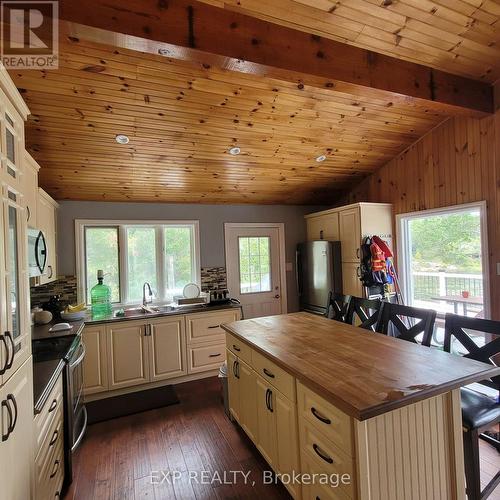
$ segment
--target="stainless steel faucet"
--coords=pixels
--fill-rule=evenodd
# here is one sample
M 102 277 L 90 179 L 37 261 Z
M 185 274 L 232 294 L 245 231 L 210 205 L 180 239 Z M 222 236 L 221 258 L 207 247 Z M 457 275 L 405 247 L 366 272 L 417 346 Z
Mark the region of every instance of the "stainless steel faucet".
M 151 303 L 153 299 L 153 295 L 151 287 L 149 283 L 147 282 L 146 281 L 143 285 L 143 306 L 145 306 L 149 303 Z M 146 287 L 148 290 L 149 299 L 146 298 Z

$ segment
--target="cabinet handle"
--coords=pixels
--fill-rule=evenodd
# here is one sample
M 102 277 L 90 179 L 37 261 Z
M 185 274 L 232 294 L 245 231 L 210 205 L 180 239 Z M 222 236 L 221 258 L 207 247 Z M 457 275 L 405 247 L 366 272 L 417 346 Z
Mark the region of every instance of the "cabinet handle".
M 320 230 L 320 240 L 323 240 L 324 238 L 324 231 L 322 230 Z
M 13 394 L 8 394 L 7 397 L 7 401 L 11 401 L 14 408 L 14 419 L 10 428 L 10 430 L 9 434 L 13 432 L 16 426 L 17 421 L 18 417 L 18 409 L 16 400 Z
M 215 354 L 210 354 L 209 357 L 212 358 L 218 357 L 221 356 L 221 353 L 217 353 Z
M 209 329 L 215 329 L 220 327 L 220 325 L 211 325 L 213 326 L 208 326 Z
M 235 378 L 239 379 L 239 363 L 238 361 L 234 361 L 233 364 L 233 373 L 235 377 Z
M 1 408 L 7 408 L 8 418 L 7 432 L 5 435 L 3 432 L 3 426 L 2 429 L 2 442 L 4 442 L 8 439 L 11 432 L 12 424 L 12 417 L 13 419 L 12 411 L 9 404 L 7 400 L 3 400 L 1 403 Z
M 58 491 L 57 490 L 54 496 L 54 498 L 60 499 L 60 492 Z
M 275 375 L 267 370 L 268 369 L 264 368 L 263 371 L 264 374 L 270 378 L 275 378 Z
M 0 337 L 0 341 L 3 342 L 5 350 L 5 361 L 4 365 L 0 370 L 0 375 L 2 375 L 6 372 L 8 363 L 9 353 L 10 355 L 5 335 L 1 334 Z
M 313 407 L 311 407 L 311 412 L 317 419 L 326 424 L 331 424 L 331 420 L 319 414 L 319 412 Z
M 233 344 L 233 349 L 238 352 L 242 351 L 241 350 L 240 348 Z
M 10 331 L 5 331 L 5 336 L 9 341 L 11 345 L 12 351 L 10 355 L 10 359 L 6 364 L 5 368 L 6 370 L 11 368 L 13 364 L 15 355 L 15 344 L 12 335 Z
M 53 446 L 56 442 L 58 438 L 59 432 L 57 429 L 54 432 L 53 436 L 50 442 L 49 443 L 49 447 Z
M 317 455 L 326 462 L 330 464 L 334 463 L 333 462 L 333 459 L 323 452 L 320 447 L 317 444 L 313 444 L 313 448 Z
M 31 216 L 31 212 L 29 206 L 26 207 L 27 211 L 27 222 L 29 221 Z
M 53 269 L 51 265 L 48 265 L 47 268 L 50 269 L 50 276 L 49 274 L 48 279 L 51 279 L 53 275 Z
M 356 255 L 359 260 L 360 257 L 360 250 L 359 246 L 356 250 Z
M 56 409 L 57 405 L 57 401 L 58 400 L 54 399 L 48 411 L 48 413 L 50 413 L 54 411 Z
M 356 274 L 359 279 L 361 276 L 361 271 L 359 265 L 356 269 Z
M 58 460 L 57 459 L 54 463 L 54 469 L 50 476 L 50 479 L 54 478 L 57 473 L 59 469 L 60 461 Z
M 274 411 L 272 405 L 272 390 L 270 390 L 269 387 L 266 391 L 266 406 L 268 410 L 272 413 Z

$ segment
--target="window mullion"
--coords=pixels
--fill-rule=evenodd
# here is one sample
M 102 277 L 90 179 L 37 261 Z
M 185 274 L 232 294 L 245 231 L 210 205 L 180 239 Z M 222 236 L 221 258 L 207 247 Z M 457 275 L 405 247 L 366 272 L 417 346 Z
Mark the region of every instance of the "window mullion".
M 164 238 L 164 226 L 156 226 L 156 266 L 158 294 L 158 298 L 162 301 L 166 301 L 166 286 L 165 279 Z
M 118 226 L 119 234 L 119 264 L 120 286 L 120 302 L 124 304 L 128 303 L 128 263 L 127 230 L 125 226 Z

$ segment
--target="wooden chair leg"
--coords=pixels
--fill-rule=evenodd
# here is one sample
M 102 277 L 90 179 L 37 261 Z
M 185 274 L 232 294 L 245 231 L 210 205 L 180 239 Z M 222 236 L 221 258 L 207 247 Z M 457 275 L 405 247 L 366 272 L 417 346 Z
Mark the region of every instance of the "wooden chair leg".
M 463 436 L 464 442 L 464 458 L 465 466 L 466 486 L 467 496 L 468 500 L 481 500 L 480 466 L 479 457 L 479 435 L 477 430 L 473 430 L 464 432 Z

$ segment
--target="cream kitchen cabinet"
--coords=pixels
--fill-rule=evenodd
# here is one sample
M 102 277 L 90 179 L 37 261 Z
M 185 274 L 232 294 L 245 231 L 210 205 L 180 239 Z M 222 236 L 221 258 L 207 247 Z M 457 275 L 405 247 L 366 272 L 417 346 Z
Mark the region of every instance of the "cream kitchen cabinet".
M 355 207 L 339 211 L 340 229 L 341 253 L 343 263 L 344 262 L 359 262 L 360 258 L 361 234 L 360 215 L 360 211 L 359 207 Z
M 309 241 L 320 240 L 335 241 L 339 240 L 339 214 L 336 212 L 332 212 L 321 216 L 306 218 L 307 228 L 307 240 Z
M 93 394 L 109 390 L 108 375 L 107 337 L 105 325 L 98 325 L 94 326 L 85 327 L 82 334 L 82 338 L 86 349 L 86 354 L 83 363 L 83 368 L 84 384 L 83 389 L 85 395 Z
M 44 273 L 37 280 L 37 284 L 45 284 L 57 280 L 57 211 L 59 206 L 46 192 L 39 188 L 37 202 L 37 229 L 41 230 L 45 237 L 47 250 L 47 259 Z
M 148 327 L 148 334 L 147 338 L 148 342 L 150 375 L 150 382 L 181 376 L 187 373 L 186 362 L 185 329 L 185 323 L 183 315 L 150 320 Z
M 143 321 L 124 321 L 126 322 L 112 323 L 106 328 L 108 361 L 108 377 L 110 390 L 128 387 L 148 383 L 150 379 L 149 364 L 148 339 L 148 325 Z
M 26 219 L 29 227 L 33 228 L 37 228 L 37 215 L 38 193 L 38 174 L 40 167 L 38 164 L 29 153 L 25 151 L 22 182 L 23 186 L 23 202 L 26 212 Z
M 229 405 L 229 410 L 231 415 L 237 422 L 241 422 L 240 413 L 240 409 L 241 389 L 237 373 L 238 367 L 238 363 L 241 362 L 228 348 L 227 355 L 228 383 Z
M 258 449 L 264 458 L 275 471 L 277 467 L 277 448 L 276 419 L 274 413 L 276 406 L 276 395 L 269 383 L 258 375 L 254 375 L 256 386 L 257 410 L 257 439 L 255 443 Z
M 0 485 L 0 498 L 10 500 L 25 500 L 32 497 L 31 489 L 33 464 L 33 397 L 32 366 L 31 359 L 28 359 L 0 390 L 0 423 L 1 429 L 0 452 L 0 469 L 2 473 L 2 479 Z
M 360 262 L 342 262 L 342 272 L 343 292 L 345 295 L 349 295 L 359 297 L 363 297 L 363 286 L 360 280 Z

